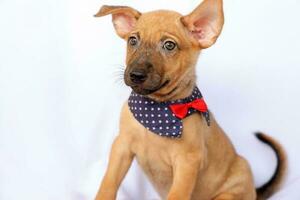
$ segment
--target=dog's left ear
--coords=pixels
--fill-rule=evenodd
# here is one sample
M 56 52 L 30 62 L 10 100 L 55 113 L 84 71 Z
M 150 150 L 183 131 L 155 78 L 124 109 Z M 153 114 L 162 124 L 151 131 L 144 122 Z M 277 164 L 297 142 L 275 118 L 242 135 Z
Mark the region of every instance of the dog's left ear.
M 124 6 L 109 6 L 105 5 L 100 8 L 100 9 L 97 14 L 93 15 L 96 17 L 100 17 L 112 14 L 112 18 L 113 24 L 118 35 L 122 38 L 126 38 L 127 34 L 131 32 L 135 26 L 137 21 L 141 15 L 142 14 L 138 11 L 130 7 Z
M 221 32 L 224 23 L 223 4 L 222 0 L 204 0 L 193 12 L 188 15 L 181 18 L 181 21 L 188 30 L 193 37 L 193 38 L 197 40 L 198 45 L 203 49 L 207 48 L 213 45 L 216 41 Z

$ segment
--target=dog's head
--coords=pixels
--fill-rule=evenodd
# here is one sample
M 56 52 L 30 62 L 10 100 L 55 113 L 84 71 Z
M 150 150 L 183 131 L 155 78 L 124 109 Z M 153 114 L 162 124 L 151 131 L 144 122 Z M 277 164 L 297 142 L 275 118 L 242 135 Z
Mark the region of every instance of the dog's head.
M 112 14 L 112 20 L 116 31 L 119 36 L 127 41 L 127 49 L 126 68 L 124 76 L 125 83 L 133 89 L 137 94 L 146 95 L 158 100 L 169 100 L 176 97 L 185 91 L 189 92 L 193 89 L 195 82 L 195 66 L 200 50 L 207 48 L 214 44 L 222 30 L 224 19 L 223 15 L 222 0 L 204 0 L 193 12 L 186 16 L 183 16 L 177 12 L 162 10 L 145 13 L 142 13 L 132 8 L 124 6 L 103 6 L 95 16 L 99 17 Z

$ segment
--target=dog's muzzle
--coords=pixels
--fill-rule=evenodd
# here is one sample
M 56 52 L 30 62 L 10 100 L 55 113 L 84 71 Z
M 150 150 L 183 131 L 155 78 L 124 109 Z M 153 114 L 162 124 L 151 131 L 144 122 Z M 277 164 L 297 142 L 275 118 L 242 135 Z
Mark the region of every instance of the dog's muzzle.
M 132 70 L 129 74 L 130 79 L 133 83 L 137 84 L 141 84 L 146 81 L 147 77 L 148 77 L 148 73 L 141 69 L 134 69 L 136 70 Z

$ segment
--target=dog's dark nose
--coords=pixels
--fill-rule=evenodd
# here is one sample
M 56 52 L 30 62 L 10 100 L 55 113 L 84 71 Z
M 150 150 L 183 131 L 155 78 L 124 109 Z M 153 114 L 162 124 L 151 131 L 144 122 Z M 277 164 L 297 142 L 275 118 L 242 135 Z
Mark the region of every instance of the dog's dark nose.
M 147 78 L 147 73 L 145 71 L 141 70 L 133 70 L 130 74 L 130 79 L 133 83 L 140 84 L 144 82 Z

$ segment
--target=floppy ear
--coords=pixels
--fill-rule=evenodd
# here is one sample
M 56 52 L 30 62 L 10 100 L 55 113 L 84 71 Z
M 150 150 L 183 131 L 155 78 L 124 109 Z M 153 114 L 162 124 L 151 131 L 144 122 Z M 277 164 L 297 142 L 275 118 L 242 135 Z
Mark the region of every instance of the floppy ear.
M 127 34 L 131 32 L 136 24 L 137 21 L 141 15 L 141 13 L 134 9 L 130 7 L 124 6 L 109 6 L 105 5 L 100 8 L 100 9 L 96 15 L 93 16 L 97 17 L 101 17 L 107 15 L 112 14 L 112 18 L 113 24 L 117 33 L 121 38 L 125 38 Z
M 209 47 L 215 43 L 222 30 L 223 25 L 224 23 L 223 4 L 222 0 L 204 0 L 193 12 L 188 15 L 181 18 L 183 25 L 187 28 L 190 33 L 197 41 L 199 46 L 204 49 Z

